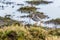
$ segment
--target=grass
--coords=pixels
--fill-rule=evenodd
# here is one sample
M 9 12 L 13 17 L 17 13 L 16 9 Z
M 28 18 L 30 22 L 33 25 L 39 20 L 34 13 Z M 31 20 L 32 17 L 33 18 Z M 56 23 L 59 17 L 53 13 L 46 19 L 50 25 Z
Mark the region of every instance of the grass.
M 52 38 L 55 40 L 55 37 L 56 37 L 56 40 L 59 40 L 60 39 L 60 33 L 59 36 L 55 34 L 58 34 L 59 32 L 58 33 L 55 33 L 56 31 L 53 30 L 49 30 L 49 31 L 45 30 L 44 28 L 41 28 L 41 27 L 34 27 L 34 26 L 32 26 L 30 28 L 27 27 L 25 28 L 24 26 L 18 26 L 17 24 L 15 27 L 14 25 L 8 26 L 8 27 L 3 27 L 3 28 L 0 28 L 0 40 L 46 40 L 49 39 L 50 40 Z M 53 36 L 53 33 L 55 33 Z M 51 31 L 53 31 L 52 33 Z M 60 31 L 60 30 L 59 31 Z M 55 35 L 55 36 L 54 36 Z M 59 38 L 59 39 L 58 39 Z

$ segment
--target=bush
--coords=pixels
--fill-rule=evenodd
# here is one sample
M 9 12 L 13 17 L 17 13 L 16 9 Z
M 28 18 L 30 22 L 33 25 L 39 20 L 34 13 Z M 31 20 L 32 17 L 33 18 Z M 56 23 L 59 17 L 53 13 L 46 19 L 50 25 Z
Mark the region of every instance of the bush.
M 14 31 L 5 31 L 4 38 L 3 36 L 4 39 L 13 40 L 17 40 L 17 33 Z
M 49 34 L 55 36 L 60 36 L 60 31 L 59 33 L 60 30 L 57 29 L 49 31 Z
M 38 28 L 31 28 L 31 30 L 29 30 L 31 35 L 32 35 L 32 38 L 36 39 L 37 37 L 37 40 L 42 39 L 40 40 L 45 40 L 46 35 L 49 35 L 44 32 L 47 32 L 42 29 Z

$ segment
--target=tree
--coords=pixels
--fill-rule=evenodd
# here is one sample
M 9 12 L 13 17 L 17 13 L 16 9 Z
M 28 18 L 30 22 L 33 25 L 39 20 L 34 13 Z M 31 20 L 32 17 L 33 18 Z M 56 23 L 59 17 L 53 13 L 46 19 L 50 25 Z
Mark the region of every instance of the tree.
M 27 15 L 23 16 L 20 17 L 22 18 L 26 18 L 24 17 L 28 18 L 27 17 L 32 19 L 32 20 L 36 22 L 40 21 L 40 27 L 42 22 L 43 22 L 42 19 L 49 18 L 46 14 L 45 16 L 44 13 L 40 12 L 36 12 L 34 13 L 33 13 L 29 15 L 25 16 Z
M 11 15 L 5 15 L 5 17 L 3 18 L 8 19 L 10 20 L 11 18 L 10 19 Z
M 32 5 L 30 6 L 42 4 L 47 4 L 52 3 L 52 1 L 48 1 L 40 0 L 34 0 L 30 1 L 27 1 L 25 2 Z
M 20 8 L 17 10 L 22 12 L 20 13 L 33 13 L 31 12 L 38 10 L 36 9 L 38 8 L 34 7 L 25 6 Z
M 34 22 L 40 21 L 40 25 L 41 27 L 42 19 L 49 18 L 49 17 L 42 12 L 37 11 L 38 7 L 37 9 L 34 5 L 44 4 L 53 3 L 50 1 L 38 0 L 33 0 L 31 1 L 27 1 L 25 2 L 32 5 L 30 6 L 25 6 L 18 9 L 18 11 L 24 12 L 25 14 L 25 12 L 30 14 L 28 15 L 19 16 L 22 18 L 30 18 L 34 21 L 36 21 Z M 29 19 L 29 21 L 30 21 L 30 20 Z
M 57 28 L 57 25 L 60 25 L 60 19 L 58 17 L 57 19 L 53 19 L 45 22 L 47 24 L 51 24 L 51 23 L 55 25 L 54 27 Z

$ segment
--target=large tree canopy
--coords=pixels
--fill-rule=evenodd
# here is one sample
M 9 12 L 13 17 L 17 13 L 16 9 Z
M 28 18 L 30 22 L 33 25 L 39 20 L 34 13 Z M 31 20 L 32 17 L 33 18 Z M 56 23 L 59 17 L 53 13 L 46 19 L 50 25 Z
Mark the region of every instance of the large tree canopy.
M 36 5 L 36 6 L 40 4 L 45 4 L 52 3 L 52 1 L 48 1 L 40 0 L 35 0 L 29 1 L 29 0 L 24 2 L 28 3 L 26 4 L 31 4 L 31 6 L 25 6 L 18 9 L 18 11 L 21 11 L 21 13 L 29 13 L 29 15 L 24 15 L 19 17 L 24 18 L 29 18 L 36 22 L 40 21 L 40 23 L 42 23 L 42 19 L 49 18 L 49 17 L 42 12 L 37 11 L 38 7 L 37 9 L 34 5 Z M 29 21 L 30 21 L 30 20 L 29 19 Z

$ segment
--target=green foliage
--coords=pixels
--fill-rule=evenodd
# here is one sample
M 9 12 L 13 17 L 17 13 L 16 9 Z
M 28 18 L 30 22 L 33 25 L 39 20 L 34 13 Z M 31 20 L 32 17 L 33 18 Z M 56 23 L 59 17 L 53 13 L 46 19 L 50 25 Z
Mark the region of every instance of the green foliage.
M 34 0 L 30 1 L 25 1 L 29 4 L 34 5 L 44 4 L 48 4 L 53 2 L 52 1 L 48 2 L 49 1 L 45 1 L 41 0 L 43 1 L 38 0 L 34 1 Z
M 12 31 L 5 31 L 5 34 L 4 32 L 2 36 L 1 34 L 1 39 L 4 40 L 16 40 L 17 39 L 17 35 L 16 32 Z
M 26 7 L 22 7 L 17 10 L 19 11 L 29 13 L 35 11 L 36 11 L 36 9 L 38 8 L 34 7 L 24 6 Z
M 56 36 L 60 36 L 60 30 L 57 29 L 49 31 L 49 34 Z
M 56 25 L 60 25 L 60 18 L 55 18 L 57 19 L 53 19 L 51 20 L 45 22 L 47 23 L 52 23 Z
M 6 28 L 5 27 L 3 31 L 0 30 L 0 38 L 1 40 L 46 40 L 46 37 L 49 37 L 50 34 L 51 36 L 59 36 L 60 37 L 60 29 L 57 29 L 57 30 L 50 30 L 50 29 L 49 30 L 48 29 L 46 31 L 45 28 L 41 28 L 41 27 L 34 27 L 34 26 L 32 26 L 29 28 L 26 29 L 26 28 L 23 27 L 19 27 L 19 26 L 18 27 L 15 27 L 15 26 L 14 27 L 6 27 Z M 11 28 L 13 28 L 13 30 Z M 47 31 L 48 30 L 48 31 Z
M 23 31 L 19 31 L 17 34 L 19 38 L 20 37 L 23 38 L 24 36 L 24 32 Z

